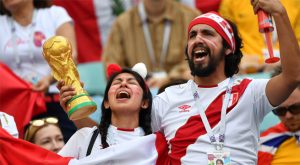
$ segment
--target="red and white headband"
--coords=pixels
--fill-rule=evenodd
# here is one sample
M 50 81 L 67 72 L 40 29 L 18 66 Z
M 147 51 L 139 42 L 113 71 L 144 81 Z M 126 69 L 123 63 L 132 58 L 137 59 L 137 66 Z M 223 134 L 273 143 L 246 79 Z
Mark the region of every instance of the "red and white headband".
M 136 72 L 144 79 L 146 78 L 147 73 L 147 69 L 144 63 L 138 63 L 136 64 L 130 69 Z M 109 64 L 107 68 L 107 77 L 112 77 L 110 76 L 117 72 L 119 72 L 123 69 L 117 64 Z
M 203 14 L 193 19 L 190 23 L 188 29 L 188 33 L 189 33 L 192 27 L 198 24 L 205 24 L 210 26 L 216 30 L 230 46 L 233 54 L 235 51 L 235 43 L 234 34 L 232 29 L 229 23 L 216 12 L 210 12 Z

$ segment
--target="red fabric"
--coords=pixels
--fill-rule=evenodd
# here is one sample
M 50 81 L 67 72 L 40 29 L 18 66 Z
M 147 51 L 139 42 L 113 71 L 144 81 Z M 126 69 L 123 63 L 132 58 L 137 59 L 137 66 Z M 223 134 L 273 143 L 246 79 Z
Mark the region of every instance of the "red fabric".
M 39 164 L 48 165 L 67 165 L 71 158 L 65 158 L 60 156 L 55 153 L 42 148 L 38 146 L 23 140 L 15 138 L 11 136 L 5 131 L 0 127 L 0 164 L 3 165 L 9 164 L 16 165 L 28 165 L 26 164 L 35 165 L 41 165 Z
M 167 142 L 164 135 L 162 133 L 158 132 L 156 134 L 156 141 L 155 143 L 158 154 L 157 160 L 156 161 L 156 165 L 169 165 L 171 164 L 170 159 L 170 157 L 168 155 L 168 147 Z
M 273 155 L 269 153 L 258 151 L 258 160 L 257 165 L 270 165 L 272 161 L 273 157 Z
M 68 0 L 53 0 L 53 4 L 61 6 L 65 8 L 74 21 L 78 53 L 78 63 L 84 63 L 88 62 L 101 61 L 102 47 L 101 39 L 99 29 L 97 22 L 96 12 L 95 12 L 93 0 L 74 0 L 76 1 Z
M 32 117 L 33 116 L 42 113 L 46 111 L 46 107 L 44 99 L 43 93 L 37 92 L 32 91 L 32 86 L 28 83 L 21 79 L 10 70 L 7 66 L 2 63 L 0 63 L 0 102 L 0 111 L 5 112 L 10 115 L 14 117 L 19 133 L 20 138 L 22 138 L 24 133 L 23 131 L 24 127 L 28 124 Z
M 117 64 L 109 64 L 107 68 L 107 77 L 111 77 L 114 73 L 119 72 L 123 69 Z
M 204 13 L 211 11 L 218 11 L 220 4 L 221 0 L 196 0 L 195 3 L 196 8 L 200 10 L 203 14 Z

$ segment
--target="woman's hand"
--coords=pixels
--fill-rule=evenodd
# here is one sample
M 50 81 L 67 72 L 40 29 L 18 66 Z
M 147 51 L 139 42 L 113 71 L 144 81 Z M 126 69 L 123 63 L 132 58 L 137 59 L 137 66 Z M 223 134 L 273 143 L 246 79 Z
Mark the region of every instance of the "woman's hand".
M 76 93 L 75 88 L 74 88 L 71 86 L 69 86 L 65 85 L 64 81 L 62 80 L 60 80 L 59 82 L 58 80 L 57 87 L 60 91 L 60 103 L 61 107 L 65 110 L 66 113 L 67 111 L 66 104 L 68 100 L 70 100 L 74 95 L 75 97 Z

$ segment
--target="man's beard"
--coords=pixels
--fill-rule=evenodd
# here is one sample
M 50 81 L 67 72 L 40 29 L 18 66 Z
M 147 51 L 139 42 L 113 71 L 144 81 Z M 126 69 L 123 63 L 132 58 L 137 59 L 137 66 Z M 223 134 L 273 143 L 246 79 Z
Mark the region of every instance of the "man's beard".
M 225 49 L 223 48 L 220 53 L 216 56 L 212 56 L 209 52 L 206 58 L 209 58 L 208 63 L 209 64 L 205 67 L 204 68 L 203 64 L 194 64 L 193 60 L 194 56 L 193 52 L 191 58 L 188 58 L 189 68 L 190 66 L 191 74 L 194 76 L 203 77 L 207 77 L 213 73 L 214 72 L 215 72 L 217 67 L 223 59 L 225 55 Z

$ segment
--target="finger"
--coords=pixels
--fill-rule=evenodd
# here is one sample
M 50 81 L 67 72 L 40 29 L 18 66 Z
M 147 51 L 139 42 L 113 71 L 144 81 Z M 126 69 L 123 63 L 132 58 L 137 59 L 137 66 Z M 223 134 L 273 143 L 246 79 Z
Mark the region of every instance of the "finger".
M 84 82 L 80 81 L 80 83 L 83 89 L 84 85 Z
M 65 93 L 63 92 L 74 91 L 76 90 L 71 86 L 62 86 L 60 90 L 60 94 Z
M 59 80 L 56 86 L 59 90 L 61 89 L 64 84 L 64 81 L 63 80 Z

